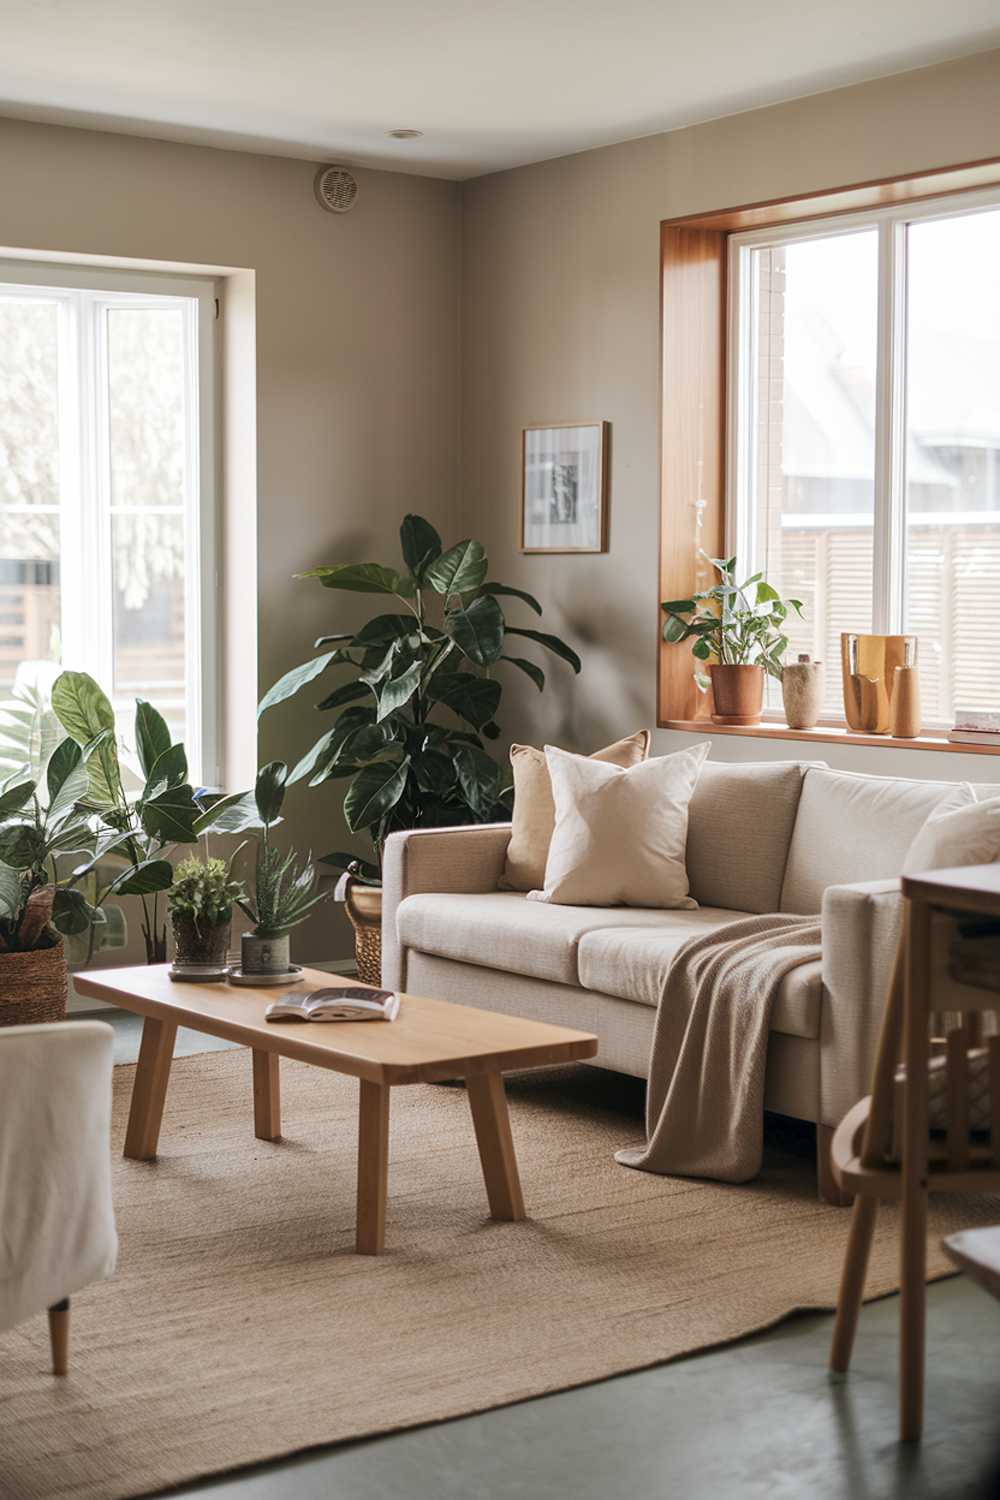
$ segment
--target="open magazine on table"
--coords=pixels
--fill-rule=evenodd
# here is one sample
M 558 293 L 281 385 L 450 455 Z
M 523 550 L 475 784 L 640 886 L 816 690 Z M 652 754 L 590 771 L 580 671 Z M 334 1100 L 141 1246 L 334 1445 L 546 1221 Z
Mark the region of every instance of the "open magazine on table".
M 281 1021 L 394 1020 L 399 1011 L 400 999 L 398 993 L 345 986 L 331 986 L 305 993 L 293 994 L 270 1004 L 265 1013 L 266 1021 Z

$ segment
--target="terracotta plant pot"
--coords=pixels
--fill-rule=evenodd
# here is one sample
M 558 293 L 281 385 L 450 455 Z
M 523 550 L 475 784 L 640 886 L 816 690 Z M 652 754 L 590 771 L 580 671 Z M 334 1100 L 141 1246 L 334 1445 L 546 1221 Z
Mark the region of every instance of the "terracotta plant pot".
M 377 987 L 381 987 L 381 934 L 382 888 L 349 879 L 346 885 L 344 899 L 347 913 L 354 929 L 357 975 L 362 982 Z
M 764 678 L 763 668 L 755 665 L 733 665 L 711 664 L 708 668 L 712 683 L 714 707 L 711 717 L 713 722 L 725 725 L 753 725 L 759 723 L 763 704 Z
M 24 952 L 0 952 L 0 1026 L 35 1024 L 41 1022 L 65 1020 L 67 1003 L 67 968 L 63 944 L 61 940 L 52 947 Z

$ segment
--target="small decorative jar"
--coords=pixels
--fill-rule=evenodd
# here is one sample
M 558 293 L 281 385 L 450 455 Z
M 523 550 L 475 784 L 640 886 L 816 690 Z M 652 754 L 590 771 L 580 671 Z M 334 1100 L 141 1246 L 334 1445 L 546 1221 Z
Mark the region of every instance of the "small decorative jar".
M 807 652 L 798 656 L 797 662 L 784 665 L 782 672 L 782 692 L 786 721 L 789 727 L 795 729 L 810 729 L 816 726 L 819 720 L 824 694 L 824 671 L 822 662 L 815 662 Z

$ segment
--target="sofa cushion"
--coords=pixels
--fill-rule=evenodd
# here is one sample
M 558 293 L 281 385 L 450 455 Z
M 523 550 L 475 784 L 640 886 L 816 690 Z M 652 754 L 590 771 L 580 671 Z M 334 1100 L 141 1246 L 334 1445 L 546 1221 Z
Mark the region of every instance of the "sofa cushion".
M 688 925 L 683 935 L 703 929 L 705 919 L 718 925 L 745 914 L 702 910 L 669 911 L 647 908 L 632 909 L 561 906 L 529 901 L 523 893 L 495 892 L 483 894 L 415 894 L 401 902 L 395 914 L 400 945 L 443 957 L 566 984 L 579 984 L 578 948 L 583 935 L 603 927 L 664 929 L 678 920 L 699 922 L 698 928 Z
M 708 761 L 703 766 L 690 803 L 686 860 L 691 896 L 701 905 L 755 913 L 778 911 L 783 877 L 797 811 L 805 766 L 802 762 L 729 763 Z
M 720 928 L 748 914 L 706 907 L 691 911 L 664 913 L 661 927 L 638 930 L 614 926 L 586 933 L 580 938 L 578 964 L 582 987 L 656 1008 L 666 979 L 679 947 L 688 939 L 716 926 Z M 772 1010 L 771 1030 L 811 1039 L 819 1035 L 822 989 L 820 960 L 790 970 L 781 983 Z
M 957 784 L 862 775 L 810 766 L 806 769 L 787 861 L 779 908 L 782 912 L 817 913 L 821 908 L 823 892 L 828 886 L 898 877 L 911 844 L 933 809 L 954 792 Z

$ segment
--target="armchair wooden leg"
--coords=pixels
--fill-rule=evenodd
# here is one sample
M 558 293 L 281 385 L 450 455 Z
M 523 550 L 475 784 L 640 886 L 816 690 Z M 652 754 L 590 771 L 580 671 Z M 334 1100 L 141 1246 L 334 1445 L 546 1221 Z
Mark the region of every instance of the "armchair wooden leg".
M 832 1373 L 845 1375 L 849 1367 L 864 1290 L 865 1280 L 879 1203 L 875 1197 L 859 1196 L 854 1201 L 848 1245 L 843 1268 L 831 1349 L 830 1366 Z
M 66 1298 L 48 1308 L 48 1314 L 53 1375 L 58 1376 L 65 1376 L 68 1370 L 70 1299 Z
M 831 1147 L 835 1131 L 833 1127 L 817 1123 L 816 1131 L 817 1178 L 820 1197 L 832 1206 L 841 1207 L 849 1207 L 854 1200 L 852 1195 L 843 1191 L 838 1184 L 833 1174 L 831 1158 Z

